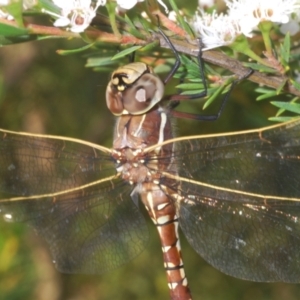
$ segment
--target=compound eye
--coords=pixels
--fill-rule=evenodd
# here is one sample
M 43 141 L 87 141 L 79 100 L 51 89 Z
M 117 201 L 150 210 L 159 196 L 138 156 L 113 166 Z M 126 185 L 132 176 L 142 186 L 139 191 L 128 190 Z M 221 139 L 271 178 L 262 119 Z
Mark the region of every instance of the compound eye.
M 148 73 L 141 76 L 133 85 L 126 89 L 123 93 L 123 105 L 125 109 L 131 114 L 142 114 L 150 110 L 154 106 L 162 99 L 164 91 L 164 86 L 162 82 L 155 74 Z
M 113 74 L 110 82 L 108 85 L 106 92 L 106 101 L 108 107 L 113 114 L 118 116 L 126 114 L 142 114 L 148 111 L 162 99 L 164 91 L 164 85 L 160 79 L 156 75 L 152 73 L 149 67 L 143 63 L 132 63 L 116 70 Z

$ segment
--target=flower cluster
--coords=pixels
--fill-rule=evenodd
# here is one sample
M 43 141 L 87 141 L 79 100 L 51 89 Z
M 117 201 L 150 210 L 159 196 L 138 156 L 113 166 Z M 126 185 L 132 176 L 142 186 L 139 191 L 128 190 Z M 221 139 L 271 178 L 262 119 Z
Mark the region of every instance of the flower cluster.
M 93 19 L 96 15 L 96 12 L 99 6 L 106 4 L 106 0 L 99 0 L 95 2 L 91 0 L 63 0 L 65 1 L 57 0 L 52 0 L 55 5 L 60 9 L 60 14 L 54 13 L 46 10 L 42 11 L 51 15 L 57 19 L 54 23 L 54 26 L 59 27 L 65 27 L 69 28 L 73 32 L 83 32 L 90 24 Z
M 96 15 L 97 9 L 101 6 L 106 5 L 107 0 L 49 0 L 54 6 L 54 10 L 42 9 L 42 12 L 52 16 L 55 20 L 54 22 L 54 26 L 59 27 L 65 27 L 69 30 L 76 33 L 83 32 L 90 24 L 93 19 Z M 142 2 L 145 0 L 108 0 L 111 1 L 116 1 L 118 8 L 127 10 L 133 8 L 138 2 Z M 12 0 L 0 0 L 0 18 L 4 18 L 12 20 L 14 17 L 5 12 L 5 6 L 10 4 Z M 166 6 L 162 0 L 158 0 L 158 3 L 163 6 L 166 12 L 168 11 Z M 25 10 L 28 8 L 23 5 Z M 26 1 L 22 2 L 26 4 Z
M 212 49 L 213 48 L 232 44 L 238 36 L 243 35 L 248 37 L 252 37 L 253 31 L 258 29 L 259 25 L 265 22 L 269 22 L 283 24 L 287 24 L 292 20 L 292 16 L 298 12 L 300 8 L 300 0 L 275 0 L 271 1 L 265 0 L 225 0 L 228 10 L 227 14 L 222 14 L 218 15 L 215 11 L 211 14 L 206 13 L 200 9 L 193 21 L 193 27 L 200 35 L 205 46 L 204 50 Z

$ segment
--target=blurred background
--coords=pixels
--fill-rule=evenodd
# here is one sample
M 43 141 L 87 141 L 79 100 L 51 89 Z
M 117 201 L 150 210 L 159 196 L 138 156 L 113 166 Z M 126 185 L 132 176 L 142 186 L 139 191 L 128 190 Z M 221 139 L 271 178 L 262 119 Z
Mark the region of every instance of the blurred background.
M 10 130 L 66 136 L 82 139 L 110 147 L 112 143 L 112 134 L 114 126 L 114 118 L 105 106 L 105 90 L 110 76 L 109 72 L 98 73 L 84 67 L 86 60 L 84 54 L 71 56 L 58 56 L 56 49 L 72 49 L 82 45 L 81 41 L 53 40 L 45 40 L 40 42 L 33 42 L 4 47 L 0 49 L 0 128 Z M 77 275 L 69 275 L 58 273 L 53 266 L 51 257 L 44 242 L 36 235 L 34 231 L 23 224 L 5 223 L 0 221 L 0 300 L 115 300 L 168 299 L 169 295 L 163 266 L 161 249 L 158 237 L 154 227 L 149 220 L 150 239 L 147 249 L 134 260 L 115 271 L 99 276 Z M 182 234 L 182 249 L 188 278 L 194 299 L 217 300 L 253 300 L 299 299 L 300 285 L 279 283 L 254 283 L 233 278 L 223 274 L 206 263 L 186 242 Z M 190 120 L 177 120 L 175 124 L 177 136 L 225 132 L 256 128 L 268 125 L 267 117 L 275 115 L 275 110 L 268 103 L 255 101 L 254 84 L 244 81 L 233 92 L 220 119 L 214 122 L 198 122 Z M 192 111 L 202 114 L 201 101 L 192 100 L 181 104 L 179 108 L 183 111 Z M 167 88 L 167 94 L 173 92 L 177 81 L 173 80 Z M 219 102 L 214 105 L 205 114 L 217 113 Z

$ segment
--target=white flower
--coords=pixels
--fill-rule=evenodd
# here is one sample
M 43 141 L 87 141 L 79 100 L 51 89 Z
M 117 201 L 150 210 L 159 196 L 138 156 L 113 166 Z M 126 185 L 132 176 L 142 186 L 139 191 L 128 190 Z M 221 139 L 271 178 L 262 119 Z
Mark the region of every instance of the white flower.
M 0 10 L 0 19 L 3 18 L 3 19 L 14 20 L 14 17 L 6 12 L 5 7 L 6 6 L 12 3 L 12 0 L 0 0 L 0 7 L 4 7 L 4 9 Z M 23 7 L 23 11 L 29 9 L 35 5 L 36 5 L 37 0 L 23 0 L 23 4 L 22 2 Z
M 274 23 L 287 23 L 289 20 L 291 15 L 299 5 L 296 0 L 271 0 L 273 1 L 265 0 L 225 0 L 226 5 L 228 6 L 229 10 L 228 14 L 233 18 L 239 21 L 241 28 L 245 28 L 248 32 L 250 28 L 255 29 L 260 22 L 266 21 L 270 21 Z
M 142 2 L 145 0 L 117 0 L 117 3 L 120 8 L 128 10 L 135 6 L 138 2 Z
M 4 11 L 0 9 L 0 19 L 14 20 L 13 16 L 12 16 Z
M 169 12 L 168 17 L 171 21 L 176 22 L 177 18 L 177 15 L 175 11 L 173 10 Z
M 193 26 L 200 34 L 200 36 L 205 46 L 205 50 L 231 44 L 235 40 L 238 35 L 243 34 L 248 37 L 252 37 L 252 33 L 261 22 L 267 21 L 284 24 L 288 23 L 293 13 L 299 12 L 300 6 L 300 0 L 275 0 L 271 1 L 267 0 L 225 0 L 226 4 L 229 8 L 227 16 L 226 14 L 217 15 L 215 11 L 211 14 L 204 13 L 201 9 L 199 14 L 194 18 Z M 299 29 L 299 24 L 291 23 L 289 29 L 294 32 Z M 287 30 L 287 28 L 282 27 L 282 30 Z
M 232 19 L 229 15 L 223 14 L 218 15 L 214 10 L 212 14 L 205 13 L 204 11 L 200 10 L 196 16 L 193 25 L 194 29 L 200 33 L 200 36 L 204 46 L 203 50 L 206 50 L 231 44 L 233 43 L 237 36 L 239 36 L 241 33 L 240 27 L 236 20 Z
M 92 20 L 96 15 L 96 11 L 100 5 L 105 5 L 107 0 L 98 0 L 96 3 L 91 0 L 53 0 L 53 2 L 57 7 L 61 9 L 60 15 L 58 14 L 44 10 L 44 12 L 49 14 L 53 16 L 58 19 L 54 22 L 54 26 L 59 27 L 69 27 L 70 31 L 78 33 L 84 31 L 90 24 Z
M 281 25 L 280 27 L 280 31 L 284 34 L 288 33 L 288 32 L 292 35 L 294 35 L 300 31 L 300 9 L 299 9 L 293 13 L 291 17 L 289 22 Z
M 127 10 L 132 8 L 133 7 L 139 2 L 143 2 L 145 0 L 116 0 L 117 3 L 119 8 Z M 164 7 L 166 13 L 168 13 L 168 9 L 167 7 L 162 0 L 157 0 L 157 1 L 160 5 Z
M 10 2 L 10 0 L 0 0 L 0 6 L 5 6 L 9 4 Z
M 23 0 L 23 9 L 26 10 L 27 10 L 37 5 L 38 4 L 38 0 Z
M 164 9 L 166 14 L 170 13 L 169 12 L 168 8 L 167 7 L 163 1 L 161 0 L 157 0 L 157 1 Z
M 204 9 L 212 7 L 214 4 L 215 6 L 215 2 L 217 1 L 213 0 L 199 0 L 198 3 L 199 8 Z
M 14 19 L 13 16 L 12 16 L 5 11 L 5 7 L 4 9 L 0 9 L 0 19 L 14 20 L 12 19 Z M 0 0 L 0 7 L 6 6 L 10 4 L 10 0 Z
M 177 20 L 177 13 L 173 10 L 169 12 L 168 17 L 171 21 L 176 22 Z M 179 14 L 182 16 L 184 16 L 184 13 L 180 10 L 179 9 Z

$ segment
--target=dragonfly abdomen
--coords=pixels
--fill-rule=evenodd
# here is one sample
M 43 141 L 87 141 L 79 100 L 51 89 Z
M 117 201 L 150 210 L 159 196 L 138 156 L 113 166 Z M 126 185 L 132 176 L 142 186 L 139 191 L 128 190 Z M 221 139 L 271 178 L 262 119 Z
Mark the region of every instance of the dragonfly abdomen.
M 176 299 L 187 300 L 191 298 L 187 280 L 184 269 L 178 232 L 178 218 L 175 207 L 169 197 L 161 190 L 160 186 L 153 183 L 143 183 L 139 189 L 141 199 L 147 210 L 150 217 L 157 228 L 161 242 L 164 262 L 164 267 L 167 275 L 167 279 L 170 292 L 171 299 Z

